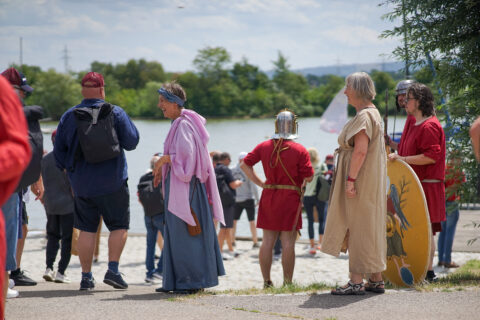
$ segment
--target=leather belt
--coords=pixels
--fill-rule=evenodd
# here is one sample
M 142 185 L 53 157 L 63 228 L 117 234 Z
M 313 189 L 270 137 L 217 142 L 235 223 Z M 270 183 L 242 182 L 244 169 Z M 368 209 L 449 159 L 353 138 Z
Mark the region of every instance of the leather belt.
M 435 179 L 423 179 L 425 180 L 421 180 L 421 182 L 426 183 L 438 183 L 443 182 L 443 181 Z
M 264 184 L 264 189 L 283 189 L 296 191 L 300 194 L 301 194 L 301 190 L 299 187 L 291 185 L 279 185 L 269 184 L 271 185 L 266 184 L 265 186 Z

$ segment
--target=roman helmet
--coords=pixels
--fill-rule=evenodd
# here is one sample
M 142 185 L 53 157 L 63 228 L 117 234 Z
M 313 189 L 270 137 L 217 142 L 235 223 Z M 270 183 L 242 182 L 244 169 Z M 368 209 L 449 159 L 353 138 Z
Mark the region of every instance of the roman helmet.
M 416 81 L 412 79 L 409 79 L 405 80 L 399 81 L 396 87 L 396 95 L 405 94 L 406 94 L 407 89 L 414 83 L 416 83 Z
M 298 137 L 297 132 L 298 134 L 298 127 L 297 118 L 295 114 L 291 111 L 286 108 L 277 114 L 275 122 L 275 133 L 272 137 L 272 139 L 281 139 L 279 138 L 288 139 L 294 139 Z
M 412 79 L 408 79 L 398 82 L 398 83 L 396 87 L 396 103 L 397 111 L 400 111 L 401 107 L 398 103 L 398 96 L 404 94 L 406 94 L 407 89 L 413 84 L 417 82 L 416 81 Z

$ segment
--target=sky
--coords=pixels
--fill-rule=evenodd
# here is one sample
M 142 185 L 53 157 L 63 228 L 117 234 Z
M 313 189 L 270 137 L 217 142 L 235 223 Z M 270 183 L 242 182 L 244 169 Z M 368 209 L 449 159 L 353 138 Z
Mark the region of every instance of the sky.
M 198 50 L 208 47 L 223 47 L 229 52 L 233 64 L 243 59 L 265 71 L 272 69 L 280 51 L 287 59 L 292 70 L 310 67 L 391 61 L 395 61 L 391 54 L 401 39 L 379 39 L 381 32 L 392 27 L 400 21 L 391 22 L 381 18 L 391 7 L 378 5 L 382 0 L 171 0 L 11 0 L 0 0 L 0 70 L 20 61 L 20 36 L 22 40 L 24 64 L 40 66 L 44 70 L 53 68 L 60 72 L 65 72 L 64 47 L 68 48 L 68 69 L 76 72 L 88 70 L 91 62 L 124 63 L 133 58 L 160 62 L 167 72 L 181 72 L 194 69 L 193 62 Z

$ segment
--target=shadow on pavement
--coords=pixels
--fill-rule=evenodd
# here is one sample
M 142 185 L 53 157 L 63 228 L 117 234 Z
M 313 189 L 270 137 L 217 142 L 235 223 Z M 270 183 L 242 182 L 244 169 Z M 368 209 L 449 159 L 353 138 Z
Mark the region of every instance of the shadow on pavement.
M 140 294 L 127 294 L 117 298 L 101 299 L 101 301 L 120 301 L 124 300 L 139 301 L 163 300 L 167 300 L 171 298 L 184 297 L 186 296 L 184 295 L 178 294 L 174 294 L 160 293 L 152 292 L 154 293 Z
M 332 295 L 329 293 L 324 293 L 320 294 L 315 294 L 311 295 L 311 297 L 298 307 L 303 308 L 309 308 L 330 309 L 341 308 L 360 301 L 378 296 L 378 295 L 367 293 L 364 295 L 358 295 L 336 296 Z
M 40 297 L 43 298 L 47 298 L 72 297 L 90 295 L 106 292 L 111 292 L 108 290 L 95 290 L 91 291 L 69 290 L 42 290 L 40 291 L 20 291 L 20 298 L 36 298 Z

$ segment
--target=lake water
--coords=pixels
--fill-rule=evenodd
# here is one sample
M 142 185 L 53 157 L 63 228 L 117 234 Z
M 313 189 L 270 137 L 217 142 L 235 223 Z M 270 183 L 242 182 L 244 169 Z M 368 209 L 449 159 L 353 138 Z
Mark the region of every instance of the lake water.
M 135 151 L 126 152 L 129 174 L 130 201 L 131 211 L 130 233 L 145 233 L 143 208 L 137 200 L 136 187 L 139 179 L 148 169 L 151 156 L 156 152 L 163 152 L 163 142 L 170 127 L 170 121 L 135 120 L 134 122 L 140 133 L 140 141 Z M 274 133 L 274 119 L 255 119 L 253 120 L 207 120 L 207 128 L 210 134 L 209 150 L 216 150 L 229 152 L 232 159 L 232 167 L 236 166 L 239 152 L 250 151 L 259 143 L 269 138 Z M 319 127 L 320 118 L 299 118 L 299 137 L 296 141 L 307 147 L 315 147 L 319 152 L 320 158 L 324 159 L 327 154 L 333 153 L 337 146 L 337 134 L 333 134 L 322 131 Z M 29 215 L 29 229 L 44 230 L 46 223 L 45 209 L 38 201 L 33 201 L 34 197 L 31 193 L 30 202 L 26 204 Z M 250 236 L 248 221 L 244 212 L 237 226 L 237 236 Z M 53 149 L 49 133 L 44 135 L 44 144 L 45 150 L 49 151 Z M 396 131 L 402 131 L 406 118 L 398 118 L 396 125 Z M 302 238 L 308 239 L 306 216 L 304 217 L 302 234 Z M 56 128 L 56 123 L 42 123 L 42 129 L 52 130 Z M 264 177 L 263 170 L 261 164 L 257 164 L 254 168 L 260 177 Z M 393 128 L 393 118 L 390 116 L 388 128 Z M 258 233 L 261 237 L 261 229 Z

